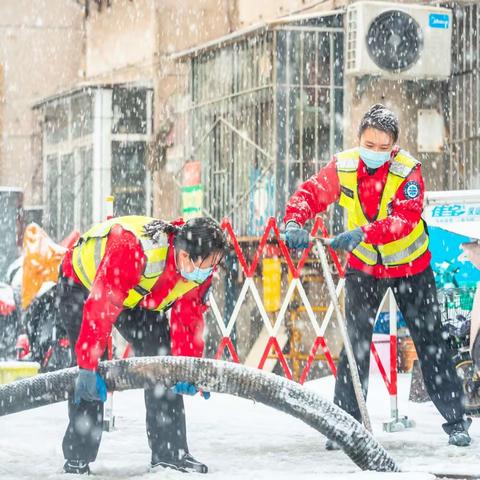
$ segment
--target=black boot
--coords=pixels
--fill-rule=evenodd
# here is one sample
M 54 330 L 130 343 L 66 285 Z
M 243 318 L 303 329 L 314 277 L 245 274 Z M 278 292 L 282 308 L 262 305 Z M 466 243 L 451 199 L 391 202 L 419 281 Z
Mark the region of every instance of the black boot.
M 449 444 L 455 446 L 462 447 L 469 446 L 471 442 L 471 438 L 468 433 L 468 429 L 472 421 L 470 417 L 464 420 L 454 424 L 444 424 L 443 428 L 449 436 Z
M 63 468 L 65 473 L 78 474 L 84 474 L 89 475 L 90 473 L 89 465 L 87 462 L 80 460 L 67 460 Z
M 151 468 L 153 469 L 157 467 L 169 468 L 175 470 L 184 472 L 208 473 L 208 467 L 204 464 L 198 461 L 192 456 L 187 452 L 182 458 L 178 459 L 170 459 L 167 461 L 159 461 L 154 464 L 152 462 Z
M 460 426 L 455 428 L 449 433 L 449 444 L 460 447 L 469 446 L 471 442 L 471 438 L 468 433 L 468 432 L 462 425 L 458 425 Z

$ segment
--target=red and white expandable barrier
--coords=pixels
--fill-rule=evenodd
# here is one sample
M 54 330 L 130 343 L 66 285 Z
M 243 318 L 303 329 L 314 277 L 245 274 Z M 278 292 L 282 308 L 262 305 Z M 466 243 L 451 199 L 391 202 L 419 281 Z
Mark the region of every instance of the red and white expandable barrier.
M 278 341 L 278 334 L 284 322 L 288 307 L 296 290 L 303 303 L 309 320 L 315 333 L 315 338 L 300 378 L 299 383 L 303 384 L 307 379 L 319 348 L 323 350 L 328 365 L 333 375 L 336 375 L 336 368 L 324 334 L 334 314 L 333 302 L 330 303 L 323 320 L 319 322 L 305 291 L 301 279 L 302 270 L 311 250 L 311 247 L 304 251 L 296 266 L 287 247 L 280 237 L 280 231 L 275 219 L 270 217 L 252 261 L 248 263 L 230 221 L 226 218 L 222 223 L 222 227 L 229 236 L 245 279 L 231 315 L 226 324 L 213 295 L 210 296 L 211 308 L 222 336 L 215 356 L 216 360 L 222 358 L 227 348 L 234 362 L 241 363 L 232 341 L 231 335 L 248 292 L 250 290 L 268 334 L 268 339 L 257 367 L 262 370 L 273 347 L 284 373 L 289 380 L 294 378 Z M 254 279 L 256 269 L 267 246 L 267 241 L 276 239 L 281 253 L 285 260 L 292 278 L 275 319 L 272 325 Z M 392 418 L 399 421 L 397 402 L 397 309 L 393 294 L 389 289 L 387 294 L 390 306 L 390 353 L 389 364 L 386 368 L 381 359 L 373 342 L 371 346 L 371 351 L 381 374 L 391 399 Z M 328 247 L 329 254 L 339 274 L 340 279 L 336 287 L 336 295 L 338 300 L 345 286 L 345 271 L 336 253 Z M 311 232 L 312 237 L 320 235 L 327 237 L 328 233 L 321 219 L 317 218 Z M 390 376 L 386 375 L 389 369 Z
M 230 318 L 225 326 L 223 318 L 213 296 L 211 298 L 211 306 L 222 336 L 215 358 L 220 359 L 227 347 L 234 361 L 239 362 L 238 356 L 230 337 L 247 293 L 250 289 L 269 337 L 257 368 L 262 369 L 272 348 L 274 349 L 287 379 L 292 379 L 292 374 L 278 341 L 278 333 L 285 319 L 286 312 L 296 289 L 304 305 L 310 322 L 316 335 L 310 354 L 301 376 L 301 384 L 305 381 L 313 363 L 317 350 L 321 346 L 332 372 L 336 373 L 335 365 L 324 335 L 333 313 L 333 306 L 329 308 L 323 321 L 320 326 L 300 279 L 302 270 L 310 252 L 310 248 L 304 251 L 297 265 L 295 265 L 288 249 L 280 237 L 280 231 L 274 218 L 270 218 L 260 241 L 252 262 L 248 264 L 229 220 L 224 220 L 222 226 L 229 236 L 238 259 L 239 264 L 245 277 L 245 281 L 243 285 Z M 275 238 L 284 257 L 292 278 L 273 325 L 271 323 L 254 280 L 255 271 L 270 238 Z M 317 220 L 312 231 L 313 236 L 321 229 L 323 235 L 327 233 L 320 219 Z M 343 277 L 344 271 L 334 251 L 330 250 L 334 262 Z M 337 293 L 341 290 L 343 282 L 343 278 L 337 287 Z

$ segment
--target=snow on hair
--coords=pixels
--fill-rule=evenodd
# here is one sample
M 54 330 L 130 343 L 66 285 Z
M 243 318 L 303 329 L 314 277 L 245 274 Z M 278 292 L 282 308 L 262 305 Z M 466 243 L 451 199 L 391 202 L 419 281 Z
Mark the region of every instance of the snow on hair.
M 397 116 L 388 108 L 381 104 L 375 104 L 365 113 L 360 123 L 358 133 L 360 137 L 367 128 L 373 128 L 384 132 L 392 136 L 394 142 L 397 141 L 399 134 L 399 125 Z
M 161 238 L 163 234 L 177 234 L 181 231 L 180 227 L 174 225 L 165 221 L 156 219 L 144 226 L 144 231 L 145 235 L 155 242 L 158 243 Z
M 228 241 L 219 224 L 214 219 L 207 217 L 192 218 L 184 224 L 175 238 L 175 246 L 188 252 L 191 258 L 195 260 L 199 258 L 204 259 L 214 252 L 223 255 L 228 248 Z
M 229 246 L 227 239 L 218 223 L 213 219 L 206 217 L 202 217 L 189 220 L 181 227 L 172 224 L 161 220 L 155 220 L 144 226 L 144 234 L 158 244 L 164 234 L 173 234 L 175 237 L 174 243 L 175 247 L 180 248 L 187 251 L 193 259 L 202 258 L 207 258 L 209 254 L 214 252 L 225 253 Z

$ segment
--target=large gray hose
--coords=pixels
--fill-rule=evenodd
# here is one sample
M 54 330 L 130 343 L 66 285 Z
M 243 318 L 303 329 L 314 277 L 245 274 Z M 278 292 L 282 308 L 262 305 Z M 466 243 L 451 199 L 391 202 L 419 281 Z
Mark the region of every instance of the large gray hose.
M 197 387 L 207 391 L 230 394 L 256 401 L 277 409 L 300 419 L 330 439 L 338 443 L 348 456 L 363 470 L 390 471 L 400 471 L 394 461 L 386 451 L 362 425 L 338 407 L 307 388 L 279 376 L 239 365 L 234 363 L 186 357 L 145 357 L 103 362 L 98 369 L 105 379 L 109 389 L 117 391 L 140 388 L 151 387 L 159 383 L 170 386 L 179 381 L 193 382 Z M 68 392 L 72 391 L 78 368 L 70 368 L 63 370 L 44 374 L 0 386 L 0 416 L 58 402 L 66 399 Z

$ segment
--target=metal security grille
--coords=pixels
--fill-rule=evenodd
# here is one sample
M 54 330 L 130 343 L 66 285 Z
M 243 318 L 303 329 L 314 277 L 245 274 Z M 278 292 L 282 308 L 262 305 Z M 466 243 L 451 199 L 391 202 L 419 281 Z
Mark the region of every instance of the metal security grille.
M 189 99 L 177 113 L 182 130 L 177 138 L 181 137 L 184 149 L 183 160 L 192 159 L 201 161 L 204 192 L 204 212 L 218 219 L 229 217 L 239 235 L 258 235 L 263 229 L 267 218 L 281 211 L 286 200 L 302 181 L 314 173 L 343 143 L 341 132 L 343 106 L 343 28 L 341 15 L 312 18 L 306 22 L 268 26 L 211 47 L 188 54 Z
M 202 182 L 204 186 L 204 208 L 208 214 L 217 219 L 227 216 L 233 219 L 234 225 L 243 226 L 244 234 L 253 212 L 250 205 L 256 189 L 265 183 L 274 171 L 273 142 L 273 37 L 271 32 L 236 42 L 226 47 L 214 50 L 192 59 L 190 91 L 193 105 L 189 112 L 189 120 L 194 158 L 202 161 Z M 249 230 L 256 229 L 252 220 Z
M 346 68 L 351 70 L 356 68 L 356 60 L 357 40 L 357 27 L 358 21 L 357 17 L 358 13 L 357 9 L 352 8 L 347 11 L 347 34 L 345 51 L 346 63 Z
M 450 84 L 450 163 L 448 171 L 448 189 L 467 189 L 480 188 L 480 45 L 480 6 L 478 2 L 457 7 L 455 11 L 452 50 L 454 66 L 453 75 Z
M 335 152 L 342 148 L 343 144 L 342 128 L 343 124 L 343 37 L 342 16 L 331 17 L 331 22 L 324 22 L 317 25 L 289 26 L 277 32 L 276 53 L 277 57 L 276 86 L 276 105 L 277 191 L 277 211 L 283 212 L 289 196 L 298 188 L 301 183 L 324 166 Z

